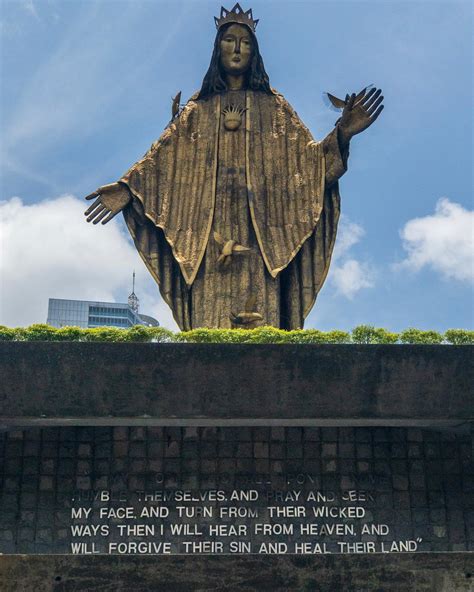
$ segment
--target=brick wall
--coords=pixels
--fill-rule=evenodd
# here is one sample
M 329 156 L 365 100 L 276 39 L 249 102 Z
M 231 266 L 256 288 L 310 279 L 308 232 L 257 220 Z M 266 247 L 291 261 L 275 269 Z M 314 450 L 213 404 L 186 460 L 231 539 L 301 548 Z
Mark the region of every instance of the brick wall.
M 91 491 L 110 491 L 114 495 L 123 492 L 187 489 L 198 491 L 217 489 L 258 490 L 262 496 L 255 505 L 262 508 L 268 504 L 263 495 L 270 490 L 309 492 L 368 492 L 370 498 L 364 503 L 365 517 L 359 522 L 390 525 L 390 540 L 420 540 L 416 551 L 474 551 L 474 467 L 472 457 L 472 439 L 469 434 L 410 428 L 309 428 L 257 427 L 253 428 L 69 427 L 18 430 L 0 434 L 0 459 L 4 459 L 0 479 L 0 553 L 70 553 L 71 524 L 89 521 L 71 520 L 71 511 L 80 496 L 85 507 Z M 349 540 L 367 542 L 384 538 L 358 532 Z M 248 534 L 256 544 L 269 538 Z M 178 552 L 177 539 L 169 538 L 173 543 L 172 552 Z M 95 501 L 88 504 L 95 509 L 105 504 Z M 173 510 L 168 520 L 180 522 Z M 241 523 L 250 525 L 254 520 L 241 519 Z M 283 537 L 272 537 L 276 540 L 287 540 Z M 338 539 L 327 537 L 333 543 Z

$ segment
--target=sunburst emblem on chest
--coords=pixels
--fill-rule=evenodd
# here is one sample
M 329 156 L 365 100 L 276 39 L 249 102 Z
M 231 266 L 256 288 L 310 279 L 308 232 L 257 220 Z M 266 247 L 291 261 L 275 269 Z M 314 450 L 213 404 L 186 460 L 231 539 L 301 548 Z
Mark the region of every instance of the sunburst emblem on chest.
M 230 104 L 223 109 L 222 113 L 224 116 L 224 125 L 225 129 L 229 131 L 233 131 L 237 130 L 240 126 L 242 122 L 242 118 L 246 110 L 247 109 L 233 104 Z

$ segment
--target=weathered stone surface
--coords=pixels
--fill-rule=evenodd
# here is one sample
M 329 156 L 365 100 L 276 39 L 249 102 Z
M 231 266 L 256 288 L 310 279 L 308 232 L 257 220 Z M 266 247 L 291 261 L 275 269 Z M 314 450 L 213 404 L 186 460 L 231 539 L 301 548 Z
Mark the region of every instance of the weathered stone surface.
M 471 346 L 244 345 L 44 343 L 2 342 L 0 346 L 0 425 L 90 424 L 199 425 L 351 425 L 454 425 L 472 419 L 474 372 Z
M 169 590 L 175 592 L 192 592 L 215 590 L 230 592 L 284 592 L 295 591 L 334 592 L 338 591 L 391 592 L 467 592 L 473 591 L 474 565 L 474 554 L 440 553 L 439 554 L 330 556 L 298 557 L 283 556 L 275 557 L 128 557 L 30 556 L 5 556 L 0 559 L 0 587 L 3 592 L 52 592 L 85 592 L 89 591 L 114 592 L 148 592 L 152 590 Z
M 384 428 L 326 428 L 202 427 L 126 428 L 118 426 L 32 429 L 0 433 L 0 446 L 4 451 L 0 471 L 0 554 L 60 554 L 73 552 L 71 543 L 83 542 L 96 544 L 95 552 L 108 554 L 108 542 L 122 542 L 111 519 L 98 517 L 98 508 L 109 504 L 89 501 L 101 490 L 110 490 L 115 500 L 111 507 L 122 506 L 116 499 L 124 493 L 128 505 L 140 508 L 135 490 L 159 491 L 176 488 L 200 491 L 216 488 L 228 491 L 254 489 L 259 491 L 259 513 L 259 521 L 268 522 L 266 494 L 276 490 L 301 492 L 297 506 L 304 505 L 309 509 L 301 523 L 311 522 L 312 503 L 303 499 L 309 491 L 333 492 L 339 499 L 336 505 L 358 505 L 367 511 L 362 519 L 343 521 L 354 525 L 355 532 L 343 537 L 329 534 L 316 538 L 313 542 L 327 543 L 329 552 L 356 552 L 336 547 L 338 542 L 376 542 L 375 550 L 390 550 L 390 541 L 415 540 L 417 552 L 474 551 L 474 505 L 472 437 L 469 433 L 430 429 Z M 294 542 L 310 542 L 314 537 L 299 534 L 297 520 L 290 518 L 281 521 L 295 524 L 294 532 L 287 536 L 279 534 L 269 537 L 250 528 L 243 540 L 252 541 L 251 553 L 258 553 L 262 542 L 288 542 L 288 554 L 294 551 Z M 72 536 L 71 525 L 82 523 L 72 517 L 71 507 L 94 508 L 87 520 L 88 525 L 109 524 L 111 537 L 96 535 L 84 538 Z M 167 530 L 164 539 L 172 544 L 172 554 L 185 551 L 178 543 L 184 539 Z M 362 524 L 387 524 L 389 532 L 362 533 Z M 170 514 L 163 524 L 178 522 L 174 503 L 169 503 Z M 339 518 L 327 516 L 316 521 L 329 525 L 342 522 Z M 420 456 L 412 460 L 407 451 L 415 444 L 420 446 Z M 213 518 L 216 524 L 222 522 L 216 511 Z M 253 524 L 258 520 L 244 518 L 243 523 Z M 204 527 L 202 540 L 209 538 Z M 23 456 L 18 449 L 19 442 L 23 447 Z M 359 503 L 357 492 L 364 494 Z M 154 538 L 140 537 L 148 542 Z M 343 492 L 347 501 L 341 502 Z

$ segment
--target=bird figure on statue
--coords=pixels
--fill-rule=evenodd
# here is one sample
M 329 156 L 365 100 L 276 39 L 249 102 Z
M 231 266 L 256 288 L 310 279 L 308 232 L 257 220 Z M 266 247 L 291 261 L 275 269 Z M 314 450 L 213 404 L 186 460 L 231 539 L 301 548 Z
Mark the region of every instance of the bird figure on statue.
M 253 328 L 256 324 L 258 322 L 263 320 L 262 315 L 255 311 L 256 299 L 255 295 L 251 295 L 245 304 L 244 311 L 236 314 L 231 311 L 230 318 L 233 325 L 248 328 Z
M 178 116 L 180 109 L 181 105 L 180 104 L 182 91 L 179 91 L 172 101 L 172 120 L 173 120 Z
M 217 264 L 226 267 L 230 264 L 232 255 L 237 254 L 241 254 L 250 251 L 249 248 L 242 245 L 237 244 L 235 240 L 224 240 L 218 232 L 214 232 L 214 238 L 219 245 L 220 245 L 222 249 L 220 254 L 217 260 Z

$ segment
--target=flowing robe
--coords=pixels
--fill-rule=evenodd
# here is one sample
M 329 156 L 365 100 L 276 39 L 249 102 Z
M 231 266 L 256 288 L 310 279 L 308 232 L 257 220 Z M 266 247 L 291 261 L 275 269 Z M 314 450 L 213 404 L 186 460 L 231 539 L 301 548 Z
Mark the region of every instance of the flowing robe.
M 322 142 L 317 143 L 283 96 L 251 91 L 230 91 L 202 101 L 191 100 L 140 161 L 131 167 L 120 181 L 128 186 L 133 198 L 131 203 L 124 211 L 125 220 L 143 260 L 159 285 L 161 295 L 171 308 L 177 324 L 184 330 L 200 327 L 231 327 L 230 314 L 244 311 L 250 296 L 254 301 L 253 312 L 261 313 L 265 324 L 287 329 L 301 328 L 326 277 L 334 244 L 339 216 L 339 197 L 337 180 L 346 170 L 347 154 L 340 154 L 336 129 Z M 231 253 L 226 265 L 218 264 L 223 246 L 215 237 L 216 233 L 226 241 L 233 241 L 249 250 Z M 241 125 L 235 130 L 226 129 L 225 110 L 231 105 L 244 110 Z

